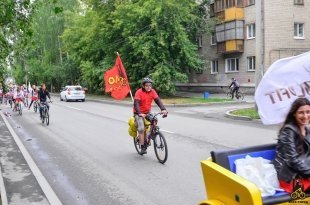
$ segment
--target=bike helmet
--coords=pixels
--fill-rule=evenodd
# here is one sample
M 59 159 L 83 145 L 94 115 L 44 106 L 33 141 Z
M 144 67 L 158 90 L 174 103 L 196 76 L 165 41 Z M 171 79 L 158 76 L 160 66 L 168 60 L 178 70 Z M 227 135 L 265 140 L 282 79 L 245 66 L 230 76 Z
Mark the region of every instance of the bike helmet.
M 143 85 L 146 83 L 153 83 L 153 82 L 149 77 L 145 77 L 144 79 L 143 77 L 142 84 Z

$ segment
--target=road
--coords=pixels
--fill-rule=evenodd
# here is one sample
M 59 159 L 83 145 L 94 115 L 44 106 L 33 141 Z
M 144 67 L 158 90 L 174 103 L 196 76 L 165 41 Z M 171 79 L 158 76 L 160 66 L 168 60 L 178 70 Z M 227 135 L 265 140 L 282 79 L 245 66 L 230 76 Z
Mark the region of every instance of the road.
M 137 155 L 133 145 L 132 138 L 128 136 L 127 129 L 128 129 L 127 120 L 131 115 L 132 107 L 115 104 L 106 104 L 95 102 L 61 102 L 56 100 L 51 104 L 50 117 L 50 123 L 48 127 L 40 123 L 38 114 L 31 110 L 24 110 L 22 117 L 15 113 L 8 119 L 42 172 L 62 202 L 69 205 L 76 204 L 90 205 L 109 204 L 158 204 L 162 205 L 183 204 L 196 204 L 205 197 L 205 190 L 200 165 L 200 161 L 209 157 L 210 151 L 230 147 L 238 147 L 275 142 L 276 134 L 278 127 L 272 126 L 267 127 L 255 122 L 238 121 L 224 118 L 223 111 L 237 106 L 218 106 L 169 108 L 169 118 L 160 119 L 159 123 L 168 143 L 169 153 L 168 161 L 163 165 L 157 162 L 153 149 L 148 149 L 148 154 L 144 156 Z

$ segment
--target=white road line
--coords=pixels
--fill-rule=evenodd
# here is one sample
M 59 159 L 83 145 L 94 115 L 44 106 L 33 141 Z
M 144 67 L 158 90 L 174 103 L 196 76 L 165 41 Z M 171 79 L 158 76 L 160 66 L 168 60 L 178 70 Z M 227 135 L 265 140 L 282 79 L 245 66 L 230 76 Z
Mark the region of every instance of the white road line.
M 27 150 L 13 129 L 3 114 L 4 113 L 0 113 L 4 121 L 13 137 L 20 150 L 29 166 L 34 175 L 51 205 L 62 205 L 61 201 L 59 199 L 56 194 L 53 190 L 50 185 L 37 166 Z
M 159 129 L 163 132 L 165 132 L 171 134 L 176 134 L 173 132 L 169 131 L 161 129 Z
M 82 111 L 82 109 L 77 108 L 69 106 L 65 106 L 68 108 L 80 111 Z
M 8 203 L 6 191 L 5 187 L 2 173 L 1 168 L 2 170 L 1 166 L 2 162 L 0 158 L 1 163 L 0 161 L 0 187 L 1 199 L 2 205 L 8 205 Z

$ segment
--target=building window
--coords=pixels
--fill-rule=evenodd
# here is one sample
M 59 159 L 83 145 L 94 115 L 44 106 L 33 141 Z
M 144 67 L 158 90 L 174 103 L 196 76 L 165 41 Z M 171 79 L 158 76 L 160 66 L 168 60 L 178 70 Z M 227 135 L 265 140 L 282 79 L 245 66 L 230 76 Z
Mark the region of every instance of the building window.
M 211 74 L 219 73 L 218 72 L 218 60 L 212 60 L 211 63 Z
M 201 48 L 202 48 L 202 36 L 201 35 L 197 37 L 199 38 L 197 39 L 198 43 L 198 47 Z
M 256 36 L 255 31 L 255 24 L 254 23 L 252 24 L 248 24 L 247 27 L 247 39 L 251 39 L 255 38 L 255 34 Z
M 210 10 L 209 11 L 210 17 L 214 17 L 215 15 L 215 9 L 214 11 L 215 8 L 214 3 L 211 3 L 210 6 Z
M 294 0 L 294 5 L 304 5 L 304 0 Z
M 212 32 L 211 35 L 210 44 L 212 45 L 216 45 L 216 36 L 214 32 Z
M 300 39 L 304 39 L 304 24 L 302 23 L 295 23 L 294 26 L 294 38 Z
M 247 70 L 250 71 L 255 71 L 255 56 L 251 56 L 247 57 Z
M 235 0 L 226 0 L 226 8 L 230 8 L 235 6 Z
M 246 3 L 247 6 L 254 5 L 255 4 L 255 0 L 247 0 Z
M 227 58 L 229 59 L 225 59 L 225 72 L 238 72 L 239 70 L 239 59 L 237 58 Z

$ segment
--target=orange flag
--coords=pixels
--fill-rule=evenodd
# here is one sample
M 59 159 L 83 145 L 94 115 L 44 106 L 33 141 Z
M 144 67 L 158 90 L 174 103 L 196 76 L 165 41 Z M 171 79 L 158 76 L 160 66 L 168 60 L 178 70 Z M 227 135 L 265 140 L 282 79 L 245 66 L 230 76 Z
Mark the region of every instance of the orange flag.
M 111 96 L 117 100 L 121 100 L 125 98 L 128 94 L 130 90 L 130 88 L 128 80 L 125 69 L 122 63 L 120 56 L 118 54 L 115 64 L 111 69 L 106 71 L 104 74 L 105 87 L 105 91 L 106 93 L 111 92 Z

